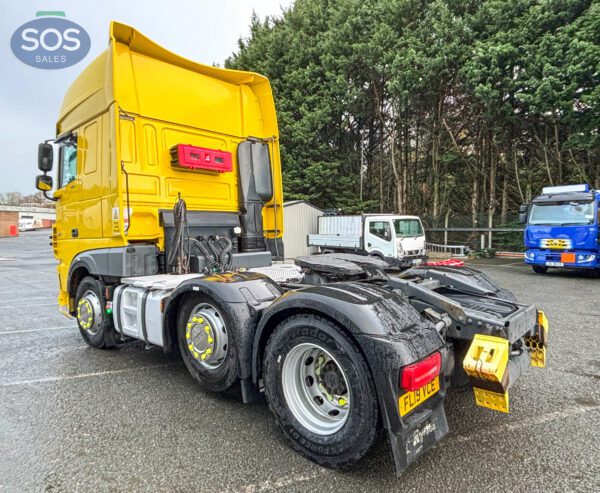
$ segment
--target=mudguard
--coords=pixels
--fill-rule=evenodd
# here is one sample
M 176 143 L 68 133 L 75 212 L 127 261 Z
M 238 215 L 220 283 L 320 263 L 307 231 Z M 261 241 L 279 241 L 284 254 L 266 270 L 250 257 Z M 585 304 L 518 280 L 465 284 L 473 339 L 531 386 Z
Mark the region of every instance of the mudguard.
M 468 267 L 434 266 L 420 266 L 409 269 L 402 274 L 402 278 L 410 278 L 419 277 L 423 279 L 436 279 L 443 285 L 450 286 L 463 291 L 480 295 L 494 296 L 509 301 L 516 301 L 514 295 L 506 290 L 501 288 L 494 280 L 479 270 Z
M 163 323 L 165 349 L 169 350 L 174 346 L 172 336 L 175 332 L 177 312 L 180 301 L 185 294 L 192 292 L 202 293 L 211 297 L 218 303 L 220 309 L 226 312 L 231 320 L 236 321 L 231 328 L 236 342 L 238 358 L 239 377 L 242 382 L 242 392 L 250 392 L 248 385 L 243 384 L 251 382 L 252 370 L 252 347 L 254 340 L 254 333 L 262 311 L 283 293 L 280 287 L 268 277 L 262 274 L 249 272 L 245 273 L 233 273 L 215 274 L 191 279 L 183 282 L 170 294 L 164 310 Z M 251 396 L 243 395 L 245 402 L 252 401 Z
M 255 337 L 253 352 L 253 378 L 258 386 L 262 375 L 262 353 L 270 334 L 282 320 L 295 313 L 314 313 L 332 319 L 349 332 L 365 356 L 376 386 L 383 424 L 388 431 L 398 474 L 402 473 L 414 460 L 446 435 L 448 428 L 443 404 L 450 375 L 454 366 L 453 348 L 445 342 L 432 323 L 420 316 L 405 297 L 391 290 L 364 283 L 335 283 L 304 288 L 288 292 L 273 303 L 263 313 Z M 403 417 L 400 416 L 398 399 L 404 392 L 399 389 L 400 369 L 425 357 L 438 350 L 442 357 L 442 372 L 440 378 L 440 389 L 437 393 Z

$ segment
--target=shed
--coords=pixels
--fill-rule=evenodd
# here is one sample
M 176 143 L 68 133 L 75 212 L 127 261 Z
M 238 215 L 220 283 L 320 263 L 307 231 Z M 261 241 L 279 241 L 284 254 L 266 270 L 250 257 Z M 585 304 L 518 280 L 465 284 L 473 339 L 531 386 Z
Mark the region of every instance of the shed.
M 286 259 L 292 259 L 299 256 L 311 255 L 317 251 L 317 247 L 307 247 L 307 234 L 316 234 L 318 231 L 318 217 L 323 215 L 323 211 L 305 200 L 295 200 L 284 203 L 284 232 L 283 236 L 284 250 Z

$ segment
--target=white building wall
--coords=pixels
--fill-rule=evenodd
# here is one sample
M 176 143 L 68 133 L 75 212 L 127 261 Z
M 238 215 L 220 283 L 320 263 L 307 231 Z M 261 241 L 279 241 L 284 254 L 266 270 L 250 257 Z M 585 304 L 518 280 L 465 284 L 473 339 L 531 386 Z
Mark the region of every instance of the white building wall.
M 317 252 L 317 248 L 307 246 L 307 234 L 316 234 L 318 231 L 318 217 L 322 215 L 322 211 L 309 203 L 301 201 L 295 201 L 284 204 L 284 232 L 283 236 L 284 250 L 286 259 L 292 259 L 296 257 L 310 255 Z
M 19 213 L 19 218 L 23 217 L 23 216 L 41 220 L 44 219 L 52 220 L 56 220 L 56 212 L 54 209 L 37 207 L 13 206 L 0 205 L 0 211 L 14 211 Z

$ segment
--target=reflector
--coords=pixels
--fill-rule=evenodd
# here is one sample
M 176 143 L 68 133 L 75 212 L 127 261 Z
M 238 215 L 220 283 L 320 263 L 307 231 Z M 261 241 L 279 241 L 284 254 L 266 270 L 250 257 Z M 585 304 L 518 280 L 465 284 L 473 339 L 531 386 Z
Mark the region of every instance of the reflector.
M 219 173 L 232 171 L 232 166 L 231 153 L 219 150 L 204 148 L 183 144 L 177 144 L 170 149 L 171 157 L 171 164 L 176 167 L 184 168 L 192 170 L 203 170 L 221 172 Z
M 439 374 L 441 369 L 441 356 L 439 352 L 435 352 L 426 358 L 416 363 L 407 366 L 402 369 L 400 383 L 401 388 L 405 390 L 412 391 L 416 390 L 424 386 Z

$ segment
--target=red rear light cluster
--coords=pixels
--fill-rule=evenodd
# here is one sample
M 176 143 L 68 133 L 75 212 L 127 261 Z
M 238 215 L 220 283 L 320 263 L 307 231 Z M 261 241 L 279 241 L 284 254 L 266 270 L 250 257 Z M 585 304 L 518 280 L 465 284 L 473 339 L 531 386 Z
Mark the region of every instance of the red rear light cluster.
M 406 366 L 401 370 L 400 383 L 401 388 L 408 391 L 414 391 L 424 386 L 436 377 L 441 372 L 441 356 L 439 352 L 435 352 L 426 358 L 416 363 Z
M 232 160 L 231 153 L 219 150 L 205 148 L 182 144 L 177 144 L 170 149 L 171 157 L 171 164 L 176 167 L 192 170 L 197 170 L 214 171 L 222 173 L 232 171 Z

